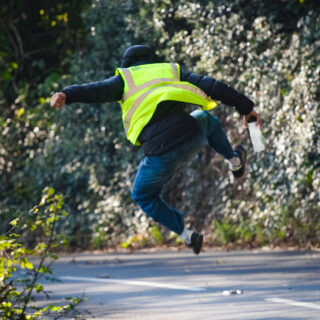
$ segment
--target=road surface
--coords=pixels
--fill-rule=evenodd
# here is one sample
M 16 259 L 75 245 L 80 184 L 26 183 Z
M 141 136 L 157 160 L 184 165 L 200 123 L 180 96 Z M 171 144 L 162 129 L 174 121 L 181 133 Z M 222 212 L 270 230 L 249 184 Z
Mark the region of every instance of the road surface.
M 267 320 L 276 319 L 285 320 L 320 319 L 320 251 L 284 251 L 276 250 L 236 251 L 222 252 L 209 249 L 197 256 L 190 251 L 172 251 L 124 253 L 74 254 L 60 257 L 53 268 L 61 283 L 46 283 L 45 288 L 52 291 L 50 303 L 59 303 L 63 297 L 84 295 L 89 299 L 80 306 L 87 309 L 94 315 L 96 320 L 113 319 L 129 320 L 196 319 L 224 319 L 256 319 Z

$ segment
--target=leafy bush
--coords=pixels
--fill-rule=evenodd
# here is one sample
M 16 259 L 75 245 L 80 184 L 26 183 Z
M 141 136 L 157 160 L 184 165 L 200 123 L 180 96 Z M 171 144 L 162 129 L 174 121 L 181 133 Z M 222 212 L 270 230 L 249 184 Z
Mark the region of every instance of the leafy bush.
M 44 187 L 51 184 L 54 177 L 50 176 L 44 171 L 40 180 L 35 179 L 31 172 L 31 168 L 42 148 L 44 141 L 52 136 L 56 130 L 53 118 L 53 114 L 49 106 L 51 92 L 62 86 L 63 79 L 67 77 L 72 53 L 83 44 L 84 35 L 86 31 L 78 12 L 88 7 L 90 1 L 86 0 L 76 1 L 57 1 L 53 2 L 33 1 L 32 6 L 24 0 L 4 2 L 0 8 L 0 132 L 0 232 L 4 233 L 9 222 L 17 212 L 24 211 L 37 201 Z M 52 163 L 52 159 L 48 159 L 48 164 Z
M 56 195 L 53 188 L 49 188 L 44 191 L 40 204 L 28 212 L 32 216 L 32 220 L 26 221 L 25 217 L 13 220 L 11 223 L 15 229 L 19 224 L 24 231 L 30 230 L 37 234 L 37 238 L 43 241 L 37 241 L 35 245 L 31 248 L 27 248 L 20 243 L 22 234 L 12 234 L 2 237 L 0 241 L 0 320 L 12 319 L 10 320 L 40 319 L 50 316 L 51 319 L 58 319 L 66 316 L 71 317 L 78 318 L 79 313 L 75 307 L 84 299 L 80 298 L 68 298 L 68 303 L 61 306 L 51 304 L 45 307 L 37 307 L 32 304 L 36 301 L 35 295 L 43 294 L 49 299 L 49 294 L 45 290 L 44 286 L 40 282 L 41 278 L 55 280 L 51 266 L 59 258 L 54 252 L 60 247 L 66 245 L 66 241 L 64 236 L 56 233 L 56 224 L 64 217 L 68 214 L 62 210 L 63 201 L 61 195 Z M 33 257 L 39 258 L 37 265 L 33 264 L 30 259 Z M 19 270 L 24 275 L 18 275 Z
M 95 2 L 83 16 L 88 25 L 92 25 L 88 50 L 77 57 L 73 72 L 75 81 L 84 82 L 102 79 L 110 75 L 120 61 L 121 54 L 128 45 L 139 40 L 153 44 L 164 59 L 178 61 L 186 68 L 199 73 L 204 73 L 226 82 L 253 98 L 265 121 L 264 132 L 267 142 L 267 152 L 258 155 L 253 154 L 247 135 L 233 110 L 222 106 L 214 111 L 222 120 L 233 143 L 244 143 L 249 151 L 249 173 L 246 181 L 239 183 L 234 182 L 221 158 L 206 149 L 178 171 L 172 182 L 164 190 L 165 199 L 185 212 L 186 222 L 200 229 L 215 219 L 237 223 L 243 221 L 242 225 L 258 224 L 257 230 L 263 230 L 263 242 L 278 239 L 300 243 L 312 238 L 317 243 L 319 212 L 319 193 L 314 192 L 318 189 L 319 159 L 317 155 L 318 134 L 319 130 L 317 121 L 319 92 L 316 84 L 319 77 L 316 35 L 319 31 L 319 16 L 307 6 L 291 1 L 278 7 L 266 3 L 257 11 L 253 5 L 255 1 L 234 3 L 226 6 L 224 1 L 204 1 L 198 4 L 187 0 L 177 2 L 159 1 L 133 1 L 130 7 L 125 0 L 115 4 L 105 1 Z M 59 139 L 56 158 L 62 165 L 53 165 L 54 170 L 61 168 L 59 174 L 54 173 L 58 181 L 64 180 L 56 186 L 72 196 L 72 210 L 77 212 L 71 225 L 78 229 L 86 225 L 78 221 L 87 221 L 90 226 L 93 243 L 98 246 L 112 245 L 141 233 L 147 233 L 150 222 L 132 202 L 130 192 L 137 164 L 142 155 L 126 143 L 120 122 L 120 110 L 114 105 L 87 105 L 75 104 L 63 110 L 61 128 L 56 133 L 54 139 Z M 254 227 L 236 236 L 250 241 L 256 238 Z M 282 229 L 281 221 L 290 221 L 292 225 L 291 231 L 273 232 Z M 304 229 L 305 237 L 301 238 L 298 224 L 310 227 Z M 112 41 L 108 36 L 116 24 L 117 30 Z M 286 16 L 290 17 L 290 25 L 286 25 Z M 289 209 L 283 210 L 284 201 Z M 293 214 L 284 216 L 286 210 Z M 43 168 L 47 167 L 44 157 Z M 83 229 L 83 236 L 89 234 Z M 47 148 L 52 143 L 48 139 Z
M 239 183 L 234 182 L 231 176 L 227 181 L 224 175 L 212 173 L 214 183 L 208 189 L 207 180 L 197 185 L 198 192 L 191 191 L 184 202 L 185 209 L 194 208 L 194 199 L 203 206 L 208 203 L 206 196 L 210 191 L 213 196 L 220 190 L 218 197 L 210 200 L 212 205 L 211 213 L 206 219 L 221 219 L 223 226 L 228 220 L 231 225 L 241 224 L 244 220 L 250 225 L 258 225 L 265 235 L 262 241 L 286 242 L 300 244 L 310 241 L 314 246 L 319 244 L 320 219 L 319 169 L 320 165 L 319 150 L 319 57 L 319 43 L 317 39 L 320 26 L 319 14 L 308 10 L 300 4 L 289 2 L 286 7 L 290 22 L 295 21 L 289 33 L 282 16 L 276 11 L 262 12 L 251 5 L 254 1 L 243 3 L 240 12 L 236 4 L 230 6 L 209 4 L 205 7 L 187 1 L 180 3 L 176 14 L 193 23 L 192 31 L 178 31 L 170 38 L 169 47 L 179 48 L 175 57 L 191 67 L 196 60 L 196 69 L 214 76 L 241 89 L 255 100 L 257 108 L 264 120 L 264 132 L 267 142 L 267 151 L 261 154 L 253 154 L 245 132 L 241 129 L 231 129 L 238 116 L 218 110 L 234 142 L 246 144 L 249 151 L 249 173 L 246 181 Z M 205 167 L 194 171 L 184 180 L 178 180 L 182 184 L 190 182 L 195 175 L 209 170 Z M 256 235 L 253 227 L 251 236 L 248 241 Z M 233 233 L 237 239 L 236 227 Z M 241 239 L 247 238 L 242 234 Z M 194 209 L 193 214 L 198 214 Z

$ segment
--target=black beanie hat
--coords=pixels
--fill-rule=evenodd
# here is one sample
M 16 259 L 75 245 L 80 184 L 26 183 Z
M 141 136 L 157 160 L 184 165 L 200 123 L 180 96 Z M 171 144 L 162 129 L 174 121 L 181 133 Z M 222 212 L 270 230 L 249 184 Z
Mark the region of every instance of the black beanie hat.
M 121 62 L 121 67 L 125 68 L 128 67 L 136 65 L 161 62 L 160 61 L 160 60 L 153 49 L 150 47 L 146 45 L 136 45 L 129 47 L 124 53 Z

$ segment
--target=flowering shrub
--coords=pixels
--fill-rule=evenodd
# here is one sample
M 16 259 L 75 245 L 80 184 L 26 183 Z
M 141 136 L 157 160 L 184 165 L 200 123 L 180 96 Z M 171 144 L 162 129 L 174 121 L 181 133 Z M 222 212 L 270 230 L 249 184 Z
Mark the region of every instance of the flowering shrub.
M 272 18 L 264 16 L 255 16 L 249 5 L 241 11 L 234 10 L 237 5 L 230 6 L 209 4 L 205 8 L 199 4 L 181 1 L 175 14 L 195 25 L 191 33 L 184 30 L 177 32 L 168 42 L 173 59 L 179 60 L 191 68 L 195 61 L 195 71 L 206 73 L 226 82 L 243 91 L 255 101 L 257 111 L 261 113 L 264 121 L 263 131 L 267 142 L 266 151 L 260 154 L 253 154 L 246 132 L 237 122 L 237 117 L 227 107 L 218 113 L 223 119 L 228 132 L 234 143 L 243 142 L 249 151 L 249 160 L 247 180 L 238 184 L 231 178 L 226 182 L 225 173 L 214 173 L 215 169 L 199 168 L 190 176 L 181 179 L 189 186 L 194 178 L 199 191 L 196 198 L 193 191 L 187 193 L 187 202 L 183 201 L 186 212 L 192 210 L 193 215 L 197 216 L 200 208 L 194 208 L 194 203 L 208 203 L 207 198 L 209 192 L 216 197 L 211 202 L 211 215 L 206 217 L 210 222 L 214 214 L 225 223 L 238 224 L 242 221 L 246 221 L 253 234 L 248 242 L 255 240 L 260 244 L 266 241 L 291 241 L 295 243 L 305 243 L 309 239 L 313 245 L 319 245 L 320 217 L 320 199 L 319 186 L 320 182 L 319 101 L 319 42 L 317 38 L 320 27 L 320 18 L 318 14 L 311 11 L 297 21 L 295 31 L 289 34 L 283 32 L 283 25 L 279 23 L 271 24 Z M 211 170 L 213 188 L 208 187 L 208 173 L 203 181 L 195 176 Z M 252 20 L 252 25 L 248 26 L 247 14 Z M 217 224 L 215 219 L 212 227 L 217 230 Z M 212 240 L 216 241 L 220 238 L 214 235 Z M 209 165 L 215 165 L 212 159 Z M 177 53 L 173 48 L 180 48 Z M 221 194 L 217 194 L 217 187 Z
M 225 82 L 252 98 L 263 119 L 263 131 L 266 141 L 266 152 L 254 154 L 246 131 L 239 116 L 232 107 L 221 105 L 213 111 L 221 120 L 233 144 L 242 143 L 248 150 L 247 178 L 235 182 L 222 158 L 207 147 L 178 170 L 176 175 L 163 191 L 164 200 L 184 212 L 187 224 L 199 229 L 205 228 L 212 236 L 212 242 L 224 244 L 230 242 L 260 245 L 267 243 L 319 244 L 320 215 L 319 174 L 319 76 L 319 1 L 270 1 L 253 0 L 223 1 L 120 0 L 116 1 L 94 0 L 87 10 L 82 11 L 81 20 L 87 27 L 86 45 L 72 56 L 70 74 L 61 77 L 49 76 L 49 86 L 37 85 L 43 96 L 47 90 L 56 91 L 67 85 L 103 80 L 113 75 L 125 49 L 132 44 L 145 43 L 154 46 L 162 59 L 179 62 L 184 69 L 208 75 Z M 3 132 L 0 139 L 4 146 L 0 151 L 1 192 L 4 196 L 0 208 L 8 222 L 16 207 L 23 208 L 40 193 L 43 187 L 50 184 L 65 195 L 65 204 L 70 215 L 62 227 L 65 234 L 69 237 L 71 246 L 84 248 L 90 246 L 102 248 L 119 244 L 145 244 L 152 236 L 153 224 L 131 199 L 130 193 L 137 166 L 143 155 L 126 142 L 122 126 L 120 107 L 116 104 L 74 104 L 52 112 L 43 112 L 29 110 L 24 98 L 30 96 L 26 94 L 16 100 L 21 104 L 13 120 L 1 118 Z M 163 236 L 155 238 L 165 241 L 170 238 L 160 227 Z M 48 102 L 44 97 L 41 103 Z
M 116 44 L 101 40 L 118 18 L 109 16 L 111 4 L 99 0 L 85 15 L 89 24 L 94 26 L 90 40 L 91 46 L 86 54 L 85 63 L 77 64 L 88 74 L 81 77 L 82 82 L 89 81 L 94 71 L 95 80 L 118 65 L 122 52 L 131 43 L 146 42 L 156 47 L 159 55 L 165 59 L 179 62 L 186 69 L 210 75 L 233 86 L 253 99 L 264 120 L 263 132 L 267 142 L 267 150 L 260 154 L 254 154 L 245 129 L 233 109 L 222 105 L 214 111 L 221 119 L 233 143 L 243 143 L 248 149 L 247 180 L 238 182 L 234 181 L 222 159 L 207 148 L 178 171 L 172 182 L 165 187 L 164 199 L 185 212 L 186 222 L 199 229 L 212 225 L 214 243 L 239 242 L 251 243 L 259 245 L 268 242 L 280 242 L 305 243 L 310 240 L 315 245 L 319 240 L 319 137 L 319 86 L 319 40 L 319 14 L 291 1 L 278 7 L 266 3 L 256 10 L 255 1 L 242 2 L 226 5 L 224 1 L 204 1 L 200 4 L 185 0 L 177 2 L 144 0 L 131 3 L 131 8 L 126 1 L 112 10 L 122 10 L 126 25 L 119 25 L 118 33 L 122 32 L 121 44 L 111 52 L 108 48 Z M 91 158 L 106 157 L 100 161 L 94 160 L 90 164 L 88 189 L 92 195 L 81 200 L 78 208 L 85 209 L 89 219 L 94 243 L 99 246 L 118 242 L 120 233 L 124 237 L 137 233 L 147 232 L 150 222 L 131 200 L 130 191 L 138 162 L 142 155 L 125 143 L 122 128 L 111 121 L 111 117 L 120 122 L 120 110 L 109 106 L 104 110 L 110 117 L 104 115 L 94 106 L 87 106 L 76 109 L 85 123 L 88 115 L 94 125 L 86 123 L 81 127 L 86 134 L 85 142 L 90 141 Z M 106 66 L 107 70 L 96 70 L 95 61 L 107 62 L 104 57 L 106 52 L 118 54 L 118 62 L 113 57 Z M 229 235 L 233 224 L 239 225 L 226 240 L 219 226 L 230 224 Z M 102 149 L 95 143 L 100 136 Z M 80 169 L 87 165 L 82 163 Z M 75 128 L 71 121 L 70 127 Z

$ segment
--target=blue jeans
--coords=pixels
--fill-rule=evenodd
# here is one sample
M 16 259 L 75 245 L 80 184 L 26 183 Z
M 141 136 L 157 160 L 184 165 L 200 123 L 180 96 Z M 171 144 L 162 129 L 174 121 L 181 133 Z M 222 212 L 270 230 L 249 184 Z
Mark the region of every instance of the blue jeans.
M 181 234 L 184 228 L 184 223 L 183 214 L 175 208 L 169 206 L 161 199 L 160 194 L 162 186 L 170 180 L 179 164 L 189 158 L 201 148 L 205 142 L 226 159 L 230 159 L 237 155 L 233 150 L 222 126 L 217 118 L 205 111 L 196 110 L 190 114 L 196 119 L 200 128 L 199 133 L 196 137 L 184 143 L 173 150 L 159 156 L 147 156 L 141 161 L 134 183 L 132 193 L 132 198 L 148 216 L 178 234 Z

